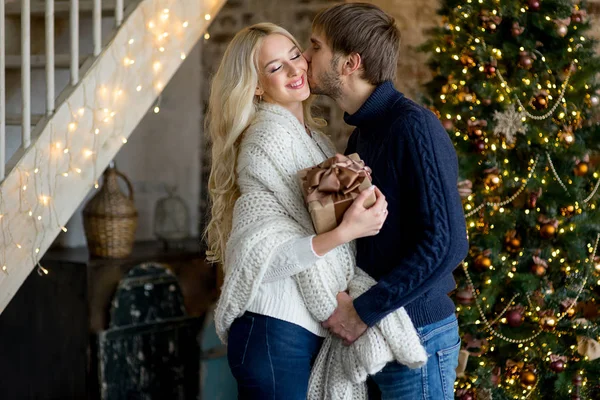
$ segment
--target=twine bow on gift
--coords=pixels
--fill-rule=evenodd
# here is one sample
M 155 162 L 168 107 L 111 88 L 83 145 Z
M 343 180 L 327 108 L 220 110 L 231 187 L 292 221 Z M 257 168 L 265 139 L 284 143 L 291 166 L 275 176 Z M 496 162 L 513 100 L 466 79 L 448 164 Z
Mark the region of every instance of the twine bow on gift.
M 362 160 L 354 160 L 338 153 L 336 156 L 331 158 L 316 166 L 307 172 L 306 181 L 307 202 L 319 201 L 324 207 L 328 201 L 334 200 L 334 202 L 345 199 L 349 197 L 356 198 L 360 193 L 359 188 L 365 179 L 370 179 L 371 169 L 365 165 Z

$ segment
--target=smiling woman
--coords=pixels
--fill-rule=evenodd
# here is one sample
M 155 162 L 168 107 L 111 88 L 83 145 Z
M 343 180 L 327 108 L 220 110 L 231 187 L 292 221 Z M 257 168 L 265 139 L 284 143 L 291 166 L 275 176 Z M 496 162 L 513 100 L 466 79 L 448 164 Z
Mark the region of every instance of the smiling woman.
M 310 90 L 306 80 L 307 63 L 298 47 L 287 37 L 280 34 L 273 34 L 264 38 L 258 54 L 259 76 L 259 86 L 256 90 L 256 94 L 262 97 L 264 101 L 281 105 L 291 112 L 303 123 L 302 101 L 306 100 L 310 95 Z
M 325 121 L 316 121 L 312 118 L 310 93 L 306 80 L 307 63 L 301 55 L 299 44 L 289 32 L 275 24 L 261 23 L 244 29 L 237 34 L 229 45 L 212 83 L 207 120 L 207 128 L 212 144 L 212 162 L 209 186 L 212 201 L 211 216 L 206 233 L 209 246 L 209 258 L 215 262 L 223 262 L 226 242 L 231 228 L 231 220 L 234 204 L 240 193 L 236 183 L 235 170 L 240 144 L 240 138 L 254 120 L 262 105 L 269 103 L 284 108 L 291 113 L 301 125 L 312 131 L 323 125 Z M 305 84 L 297 89 L 292 89 L 292 84 L 296 87 L 301 76 Z
M 207 122 L 212 144 L 212 164 L 209 185 L 211 200 L 211 217 L 206 233 L 212 261 L 222 263 L 224 268 L 224 285 L 215 313 L 215 326 L 220 337 L 228 346 L 228 363 L 238 384 L 239 399 L 269 399 L 306 400 L 312 364 L 327 333 L 308 306 L 295 278 L 308 269 L 340 272 L 335 291 L 347 289 L 347 278 L 352 276 L 355 263 L 349 242 L 359 237 L 371 235 L 380 230 L 385 218 L 386 201 L 382 197 L 368 210 L 363 207 L 365 196 L 359 197 L 345 215 L 341 225 L 329 232 L 316 235 L 296 175 L 298 171 L 320 163 L 335 154 L 333 144 L 317 130 L 318 126 L 310 113 L 310 90 L 307 79 L 307 63 L 296 40 L 285 30 L 273 24 L 263 23 L 241 30 L 229 44 L 212 84 Z M 323 315 L 332 315 L 333 308 Z

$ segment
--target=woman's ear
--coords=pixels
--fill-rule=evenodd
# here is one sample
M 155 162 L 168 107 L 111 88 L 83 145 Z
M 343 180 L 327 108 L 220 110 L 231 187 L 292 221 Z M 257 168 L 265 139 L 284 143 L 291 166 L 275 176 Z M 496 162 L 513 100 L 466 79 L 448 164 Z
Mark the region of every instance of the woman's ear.
M 262 96 L 264 94 L 264 90 L 263 90 L 257 86 L 255 90 L 255 95 L 258 96 Z
M 360 54 L 356 53 L 351 53 L 351 54 L 347 56 L 342 69 L 342 73 L 345 75 L 349 75 L 353 73 L 357 70 L 361 68 L 362 64 L 362 60 Z

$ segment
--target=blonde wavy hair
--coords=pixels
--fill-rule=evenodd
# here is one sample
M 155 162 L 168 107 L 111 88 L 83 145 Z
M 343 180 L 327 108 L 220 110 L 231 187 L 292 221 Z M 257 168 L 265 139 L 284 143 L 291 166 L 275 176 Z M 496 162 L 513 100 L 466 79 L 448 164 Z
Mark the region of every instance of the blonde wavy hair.
M 205 235 L 208 247 L 207 258 L 209 262 L 224 263 L 226 246 L 232 227 L 233 209 L 236 201 L 240 195 L 236 178 L 236 164 L 242 135 L 254 119 L 258 108 L 258 104 L 262 99 L 255 95 L 255 91 L 259 85 L 259 78 L 257 54 L 263 40 L 268 35 L 279 34 L 288 38 L 300 49 L 300 45 L 288 31 L 274 24 L 268 23 L 261 23 L 246 28 L 237 33 L 228 46 L 212 83 L 206 122 L 206 130 L 212 143 L 211 160 L 211 170 L 208 185 L 211 204 L 211 212 Z M 325 125 L 325 121 L 312 118 L 312 98 L 310 97 L 302 103 L 305 123 L 312 131 Z

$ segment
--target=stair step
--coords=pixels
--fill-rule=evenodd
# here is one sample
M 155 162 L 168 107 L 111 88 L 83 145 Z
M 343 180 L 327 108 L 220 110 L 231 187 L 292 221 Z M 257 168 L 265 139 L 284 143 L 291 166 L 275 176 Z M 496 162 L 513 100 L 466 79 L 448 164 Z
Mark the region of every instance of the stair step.
M 22 115 L 20 114 L 7 114 L 6 117 L 6 125 L 9 126 L 21 126 L 22 122 Z M 31 116 L 31 126 L 34 126 L 38 124 L 44 116 L 41 114 L 34 114 L 32 115 Z
M 6 55 L 5 60 L 6 69 L 21 69 L 22 58 L 20 55 Z M 56 54 L 54 58 L 56 68 L 70 68 L 71 58 L 70 54 Z M 45 68 L 46 64 L 46 59 L 45 55 L 31 55 L 31 68 Z M 80 56 L 79 65 L 81 66 L 88 57 L 87 55 L 83 55 L 85 56 Z
M 55 1 L 54 7 L 55 15 L 62 16 L 68 15 L 70 10 L 70 1 Z M 21 15 L 21 4 L 18 0 L 14 2 L 7 2 L 5 12 L 6 16 L 16 16 Z M 45 16 L 45 2 L 33 1 L 31 4 L 31 16 Z M 115 0 L 109 1 L 102 1 L 102 10 L 103 16 L 110 16 L 114 15 L 115 5 Z M 80 14 L 91 14 L 93 10 L 93 1 L 85 0 L 79 2 L 79 10 Z

